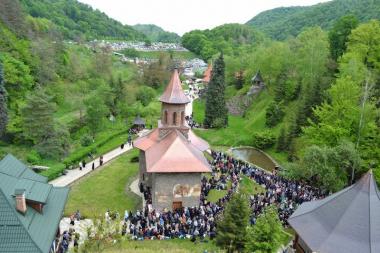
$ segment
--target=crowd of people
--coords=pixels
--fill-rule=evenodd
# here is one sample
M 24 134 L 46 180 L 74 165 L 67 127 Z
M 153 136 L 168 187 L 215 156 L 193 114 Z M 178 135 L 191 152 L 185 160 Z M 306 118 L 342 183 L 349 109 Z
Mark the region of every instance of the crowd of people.
M 139 240 L 150 239 L 188 238 L 194 241 L 198 238 L 204 241 L 207 235 L 212 240 L 216 235 L 216 221 L 223 210 L 225 205 L 239 188 L 239 183 L 243 175 L 248 177 L 260 185 L 265 188 L 265 193 L 255 195 L 250 197 L 251 218 L 250 219 L 251 224 L 255 224 L 257 217 L 267 205 L 277 205 L 280 220 L 287 226 L 287 219 L 294 211 L 297 206 L 303 202 L 318 199 L 324 197 L 325 193 L 308 185 L 285 179 L 275 173 L 270 173 L 247 163 L 240 161 L 220 152 L 212 152 L 213 161 L 211 161 L 212 171 L 211 178 L 202 177 L 202 187 L 199 206 L 195 207 L 186 207 L 172 211 L 166 210 L 161 212 L 152 208 L 151 196 L 150 189 L 140 185 L 140 191 L 143 192 L 146 203 L 144 211 L 138 211 L 135 213 L 126 213 L 122 233 L 125 234 L 130 233 L 133 239 Z M 215 203 L 207 201 L 207 195 L 212 189 L 221 190 L 227 190 L 225 195 Z
M 73 227 L 75 223 L 75 221 L 79 221 L 81 219 L 81 215 L 79 210 L 78 210 L 70 216 L 70 226 L 71 226 L 68 231 L 64 231 L 62 234 L 61 238 L 58 238 L 58 248 L 57 252 L 59 253 L 63 253 L 68 252 L 70 243 L 73 242 L 73 247 L 76 248 L 78 247 L 79 243 L 78 244 L 79 239 L 79 235 L 75 230 Z
M 195 128 L 199 128 L 202 126 L 194 120 L 192 116 L 192 115 L 190 116 L 186 116 L 185 119 L 188 125 L 191 129 Z

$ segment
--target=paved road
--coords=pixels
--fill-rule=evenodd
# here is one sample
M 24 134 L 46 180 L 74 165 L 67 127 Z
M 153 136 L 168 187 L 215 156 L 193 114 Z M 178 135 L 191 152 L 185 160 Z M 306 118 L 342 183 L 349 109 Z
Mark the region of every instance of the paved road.
M 74 182 L 92 171 L 92 164 L 95 163 L 95 169 L 99 167 L 99 158 L 96 158 L 95 160 L 87 162 L 86 167 L 81 170 L 79 170 L 79 168 L 68 170 L 68 173 L 57 178 L 49 182 L 51 184 L 55 186 L 61 186 L 61 187 L 70 185 Z M 133 147 L 127 144 L 126 144 L 122 150 L 119 145 L 119 147 L 103 155 L 103 166 L 110 161 L 119 156 L 132 149 Z M 144 134 L 150 130 L 144 130 L 139 133 L 139 137 L 140 136 Z

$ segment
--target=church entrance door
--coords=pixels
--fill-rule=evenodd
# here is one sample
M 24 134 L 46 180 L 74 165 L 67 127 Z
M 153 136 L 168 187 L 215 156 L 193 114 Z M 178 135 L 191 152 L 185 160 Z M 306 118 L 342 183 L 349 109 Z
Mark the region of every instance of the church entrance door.
M 181 209 L 182 207 L 182 201 L 175 201 L 172 203 L 172 207 L 173 211 L 177 209 Z

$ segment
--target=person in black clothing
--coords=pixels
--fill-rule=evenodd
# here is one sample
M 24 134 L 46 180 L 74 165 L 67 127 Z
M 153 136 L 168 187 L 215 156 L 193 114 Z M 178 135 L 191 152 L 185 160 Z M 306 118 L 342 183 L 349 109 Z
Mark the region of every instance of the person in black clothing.
M 92 170 L 96 169 L 95 168 L 95 163 L 93 161 L 92 166 Z

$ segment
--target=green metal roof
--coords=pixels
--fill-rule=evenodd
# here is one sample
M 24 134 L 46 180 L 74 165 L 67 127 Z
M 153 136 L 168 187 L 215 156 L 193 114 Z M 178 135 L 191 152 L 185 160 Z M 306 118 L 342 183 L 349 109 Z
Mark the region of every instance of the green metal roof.
M 21 222 L 18 218 L 17 212 L 4 194 L 0 188 L 0 252 L 25 252 L 40 253 L 42 252 L 35 243 L 30 236 L 28 232 Z
M 41 203 L 46 203 L 49 193 L 52 187 L 52 185 L 31 180 L 24 179 L 20 179 L 13 188 L 18 189 L 25 189 L 25 199 Z
M 2 173 L 19 178 L 23 178 L 41 182 L 46 183 L 48 180 L 48 178 L 40 175 L 36 173 L 30 169 L 24 164 L 12 155 L 8 153 L 0 162 L 0 173 Z
M 25 175 L 25 170 L 21 172 L 7 168 L 6 170 L 0 170 L 0 252 L 33 252 L 48 253 L 55 236 L 61 218 L 68 194 L 69 189 L 65 187 L 54 187 L 50 184 L 19 177 L 21 175 Z M 44 203 L 42 213 L 40 213 L 31 207 L 27 205 L 27 210 L 24 215 L 16 211 L 14 195 L 16 189 L 25 189 L 26 199 Z M 0 161 L 0 166 L 6 164 L 10 166 L 13 164 L 21 168 L 20 163 L 16 158 L 12 157 L 15 161 L 4 163 L 4 160 Z M 30 169 L 26 168 L 26 170 L 30 170 L 27 175 L 31 175 L 31 178 L 37 178 Z

